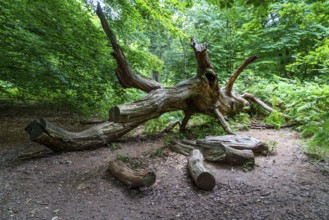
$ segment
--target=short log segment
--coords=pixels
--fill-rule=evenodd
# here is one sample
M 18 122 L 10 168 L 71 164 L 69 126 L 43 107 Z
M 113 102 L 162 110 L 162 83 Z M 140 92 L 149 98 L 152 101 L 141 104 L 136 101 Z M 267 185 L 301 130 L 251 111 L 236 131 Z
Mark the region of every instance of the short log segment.
M 204 167 L 203 163 L 204 159 L 202 154 L 199 150 L 195 149 L 193 150 L 192 150 L 189 158 L 188 159 L 188 171 L 194 182 L 198 188 L 205 190 L 210 191 L 215 187 L 216 183 L 214 176 Z
M 133 170 L 128 167 L 124 162 L 120 161 L 111 161 L 109 165 L 109 169 L 114 176 L 127 185 L 128 185 L 129 188 L 133 188 L 148 187 L 152 185 L 156 182 L 156 175 L 153 171 L 139 172 Z
M 212 137 L 208 137 L 205 139 L 200 139 L 196 141 L 188 140 L 177 141 L 173 142 L 171 148 L 175 151 L 182 154 L 187 155 L 194 149 L 200 150 L 204 156 L 205 160 L 213 162 L 234 165 L 242 165 L 247 163 L 251 165 L 255 163 L 255 160 L 253 151 L 258 152 L 262 149 L 264 149 L 266 145 L 260 145 L 261 141 L 253 142 L 255 141 L 252 137 L 233 135 L 227 135 L 225 136 Z M 257 143 L 257 146 L 251 146 L 251 142 Z M 229 142 L 229 138 L 236 140 L 231 143 Z

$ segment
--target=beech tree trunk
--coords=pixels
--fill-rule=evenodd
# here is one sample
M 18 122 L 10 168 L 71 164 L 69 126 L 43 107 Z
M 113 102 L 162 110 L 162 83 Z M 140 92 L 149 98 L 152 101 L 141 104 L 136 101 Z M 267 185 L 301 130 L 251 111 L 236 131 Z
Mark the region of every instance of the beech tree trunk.
M 191 151 L 190 156 L 188 159 L 188 171 L 194 182 L 198 188 L 205 190 L 210 191 L 215 187 L 216 183 L 214 176 L 204 167 L 203 160 L 204 160 L 202 154 L 199 150 L 195 149 Z
M 153 80 L 144 78 L 138 75 L 134 74 L 105 17 L 99 3 L 96 12 L 100 20 L 103 28 L 111 43 L 113 50 L 112 54 L 118 64 L 115 73 L 121 85 L 125 88 L 135 88 L 148 93 L 143 99 L 133 102 L 110 107 L 108 121 L 96 125 L 84 131 L 78 132 L 70 132 L 58 127 L 43 119 L 34 120 L 24 129 L 29 133 L 31 140 L 46 146 L 56 151 L 69 151 L 91 149 L 101 147 L 110 142 L 114 141 L 137 126 L 166 112 L 181 110 L 186 114 L 181 124 L 181 130 L 184 130 L 191 116 L 196 113 L 202 113 L 215 117 L 220 124 L 228 134 L 234 134 L 225 120 L 224 115 L 232 115 L 242 110 L 252 102 L 257 103 L 267 110 L 272 112 L 271 108 L 251 94 L 238 95 L 232 90 L 235 81 L 243 70 L 258 57 L 253 55 L 246 59 L 236 71 L 235 71 L 224 89 L 221 89 L 218 83 L 218 78 L 207 52 L 207 44 L 198 44 L 193 38 L 191 41 L 191 46 L 194 52 L 197 63 L 197 74 L 192 78 L 184 81 L 170 88 L 165 88 L 159 83 Z

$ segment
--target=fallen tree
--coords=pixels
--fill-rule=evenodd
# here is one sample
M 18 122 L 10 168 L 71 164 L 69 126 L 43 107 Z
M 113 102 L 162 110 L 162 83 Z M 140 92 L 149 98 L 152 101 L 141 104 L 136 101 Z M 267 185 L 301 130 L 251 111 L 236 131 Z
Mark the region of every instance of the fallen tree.
M 25 129 L 29 134 L 31 140 L 39 143 L 59 152 L 81 150 L 98 148 L 116 140 L 139 125 L 151 119 L 157 118 L 162 114 L 167 112 L 180 110 L 184 112 L 185 116 L 180 125 L 180 130 L 185 130 L 187 124 L 192 115 L 196 113 L 201 113 L 215 117 L 219 123 L 229 135 L 233 133 L 228 124 L 224 119 L 224 115 L 233 115 L 243 110 L 245 106 L 249 106 L 251 102 L 257 103 L 269 112 L 273 110 L 259 99 L 250 94 L 245 94 L 239 95 L 233 91 L 233 86 L 240 73 L 251 63 L 258 58 L 254 54 L 246 59 L 232 75 L 224 88 L 220 88 L 217 75 L 211 62 L 207 52 L 207 44 L 199 44 L 193 38 L 191 41 L 191 46 L 194 52 L 197 63 L 197 74 L 192 78 L 184 81 L 170 88 L 165 88 L 159 83 L 153 80 L 147 79 L 135 74 L 131 68 L 106 19 L 99 4 L 96 12 L 100 20 L 103 28 L 111 43 L 113 50 L 112 54 L 118 64 L 115 73 L 121 85 L 125 88 L 135 88 L 143 91 L 147 93 L 145 97 L 135 102 L 118 105 L 110 108 L 108 121 L 97 124 L 86 130 L 79 132 L 73 132 L 67 131 L 43 119 L 34 120 Z
M 185 139 L 180 141 L 174 141 L 171 145 L 171 149 L 174 151 L 187 156 L 195 149 L 201 151 L 205 159 L 208 161 L 219 163 L 223 163 L 233 165 L 239 165 L 248 164 L 252 166 L 255 164 L 254 154 L 268 154 L 268 146 L 265 144 L 254 138 L 246 136 L 232 135 L 226 135 L 224 136 L 209 136 L 204 139 L 200 139 L 195 141 Z

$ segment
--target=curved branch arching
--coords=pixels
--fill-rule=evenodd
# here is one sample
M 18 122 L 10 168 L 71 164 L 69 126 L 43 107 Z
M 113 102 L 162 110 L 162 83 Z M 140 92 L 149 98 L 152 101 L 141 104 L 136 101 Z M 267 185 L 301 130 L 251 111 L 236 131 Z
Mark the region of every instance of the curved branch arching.
M 243 70 L 250 64 L 256 60 L 257 59 L 257 55 L 253 55 L 249 57 L 248 57 L 237 69 L 232 75 L 229 80 L 224 90 L 226 90 L 225 91 L 227 95 L 231 95 L 232 93 L 233 86 L 235 81 Z

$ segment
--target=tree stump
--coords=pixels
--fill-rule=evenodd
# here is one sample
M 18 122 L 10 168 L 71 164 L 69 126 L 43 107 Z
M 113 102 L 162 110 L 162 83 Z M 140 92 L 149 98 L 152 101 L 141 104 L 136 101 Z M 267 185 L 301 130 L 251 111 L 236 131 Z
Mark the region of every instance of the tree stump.
M 194 182 L 198 188 L 205 190 L 210 191 L 215 187 L 216 183 L 214 176 L 204 167 L 203 163 L 204 159 L 202 154 L 199 150 L 195 149 L 193 150 L 192 150 L 189 158 L 188 159 L 188 171 Z
M 138 172 L 131 169 L 124 163 L 124 162 L 116 160 L 118 161 L 111 161 L 109 164 L 109 169 L 114 176 L 127 185 L 128 185 L 129 188 L 133 188 L 148 187 L 152 185 L 156 182 L 156 174 L 152 171 Z

